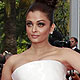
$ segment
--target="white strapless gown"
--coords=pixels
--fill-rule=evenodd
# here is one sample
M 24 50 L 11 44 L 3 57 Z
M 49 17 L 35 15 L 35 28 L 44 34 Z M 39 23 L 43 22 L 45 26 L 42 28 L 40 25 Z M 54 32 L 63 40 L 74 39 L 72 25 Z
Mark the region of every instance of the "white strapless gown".
M 27 63 L 17 68 L 12 74 L 12 79 L 15 80 L 66 80 L 66 76 L 65 78 L 67 71 L 64 65 L 61 63 L 57 61 L 53 60 L 41 60 L 39 61 L 35 61 Z

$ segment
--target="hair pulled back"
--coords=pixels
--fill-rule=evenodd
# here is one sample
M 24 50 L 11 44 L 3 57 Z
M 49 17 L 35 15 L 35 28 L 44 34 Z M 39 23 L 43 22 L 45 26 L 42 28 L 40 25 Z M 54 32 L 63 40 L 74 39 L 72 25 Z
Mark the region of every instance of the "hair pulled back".
M 50 21 L 50 25 L 52 25 L 53 21 L 53 16 L 54 10 L 56 6 L 57 2 L 57 0 L 35 0 L 34 2 L 30 7 L 27 12 L 27 15 L 31 10 L 32 12 L 36 11 L 40 11 L 46 14 L 47 17 Z

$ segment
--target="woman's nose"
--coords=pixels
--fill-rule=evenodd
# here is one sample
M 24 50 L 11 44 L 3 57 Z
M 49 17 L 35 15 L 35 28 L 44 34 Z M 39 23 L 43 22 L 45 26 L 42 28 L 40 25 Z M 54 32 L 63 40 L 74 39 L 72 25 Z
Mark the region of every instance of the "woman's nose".
M 35 26 L 33 26 L 32 31 L 32 32 L 36 32 L 37 31 L 37 27 Z

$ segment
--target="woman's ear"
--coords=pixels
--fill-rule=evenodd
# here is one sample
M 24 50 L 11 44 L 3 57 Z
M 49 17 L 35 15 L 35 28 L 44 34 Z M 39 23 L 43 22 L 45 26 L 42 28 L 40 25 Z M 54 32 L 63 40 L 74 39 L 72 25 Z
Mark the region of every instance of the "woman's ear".
M 55 26 L 55 24 L 51 24 L 53 25 L 50 27 L 50 34 L 52 34 L 54 30 Z

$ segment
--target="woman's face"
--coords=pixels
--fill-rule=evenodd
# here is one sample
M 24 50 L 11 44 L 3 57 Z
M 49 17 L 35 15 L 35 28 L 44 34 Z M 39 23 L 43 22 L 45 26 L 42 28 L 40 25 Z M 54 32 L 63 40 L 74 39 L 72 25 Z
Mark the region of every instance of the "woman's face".
M 48 36 L 51 30 L 50 23 L 50 22 L 46 16 L 46 14 L 42 12 L 38 11 L 33 11 L 35 12 L 30 11 L 27 16 L 26 19 L 26 29 L 28 37 L 31 41 L 33 43 L 39 43 L 43 41 L 47 41 L 46 40 L 48 41 Z

